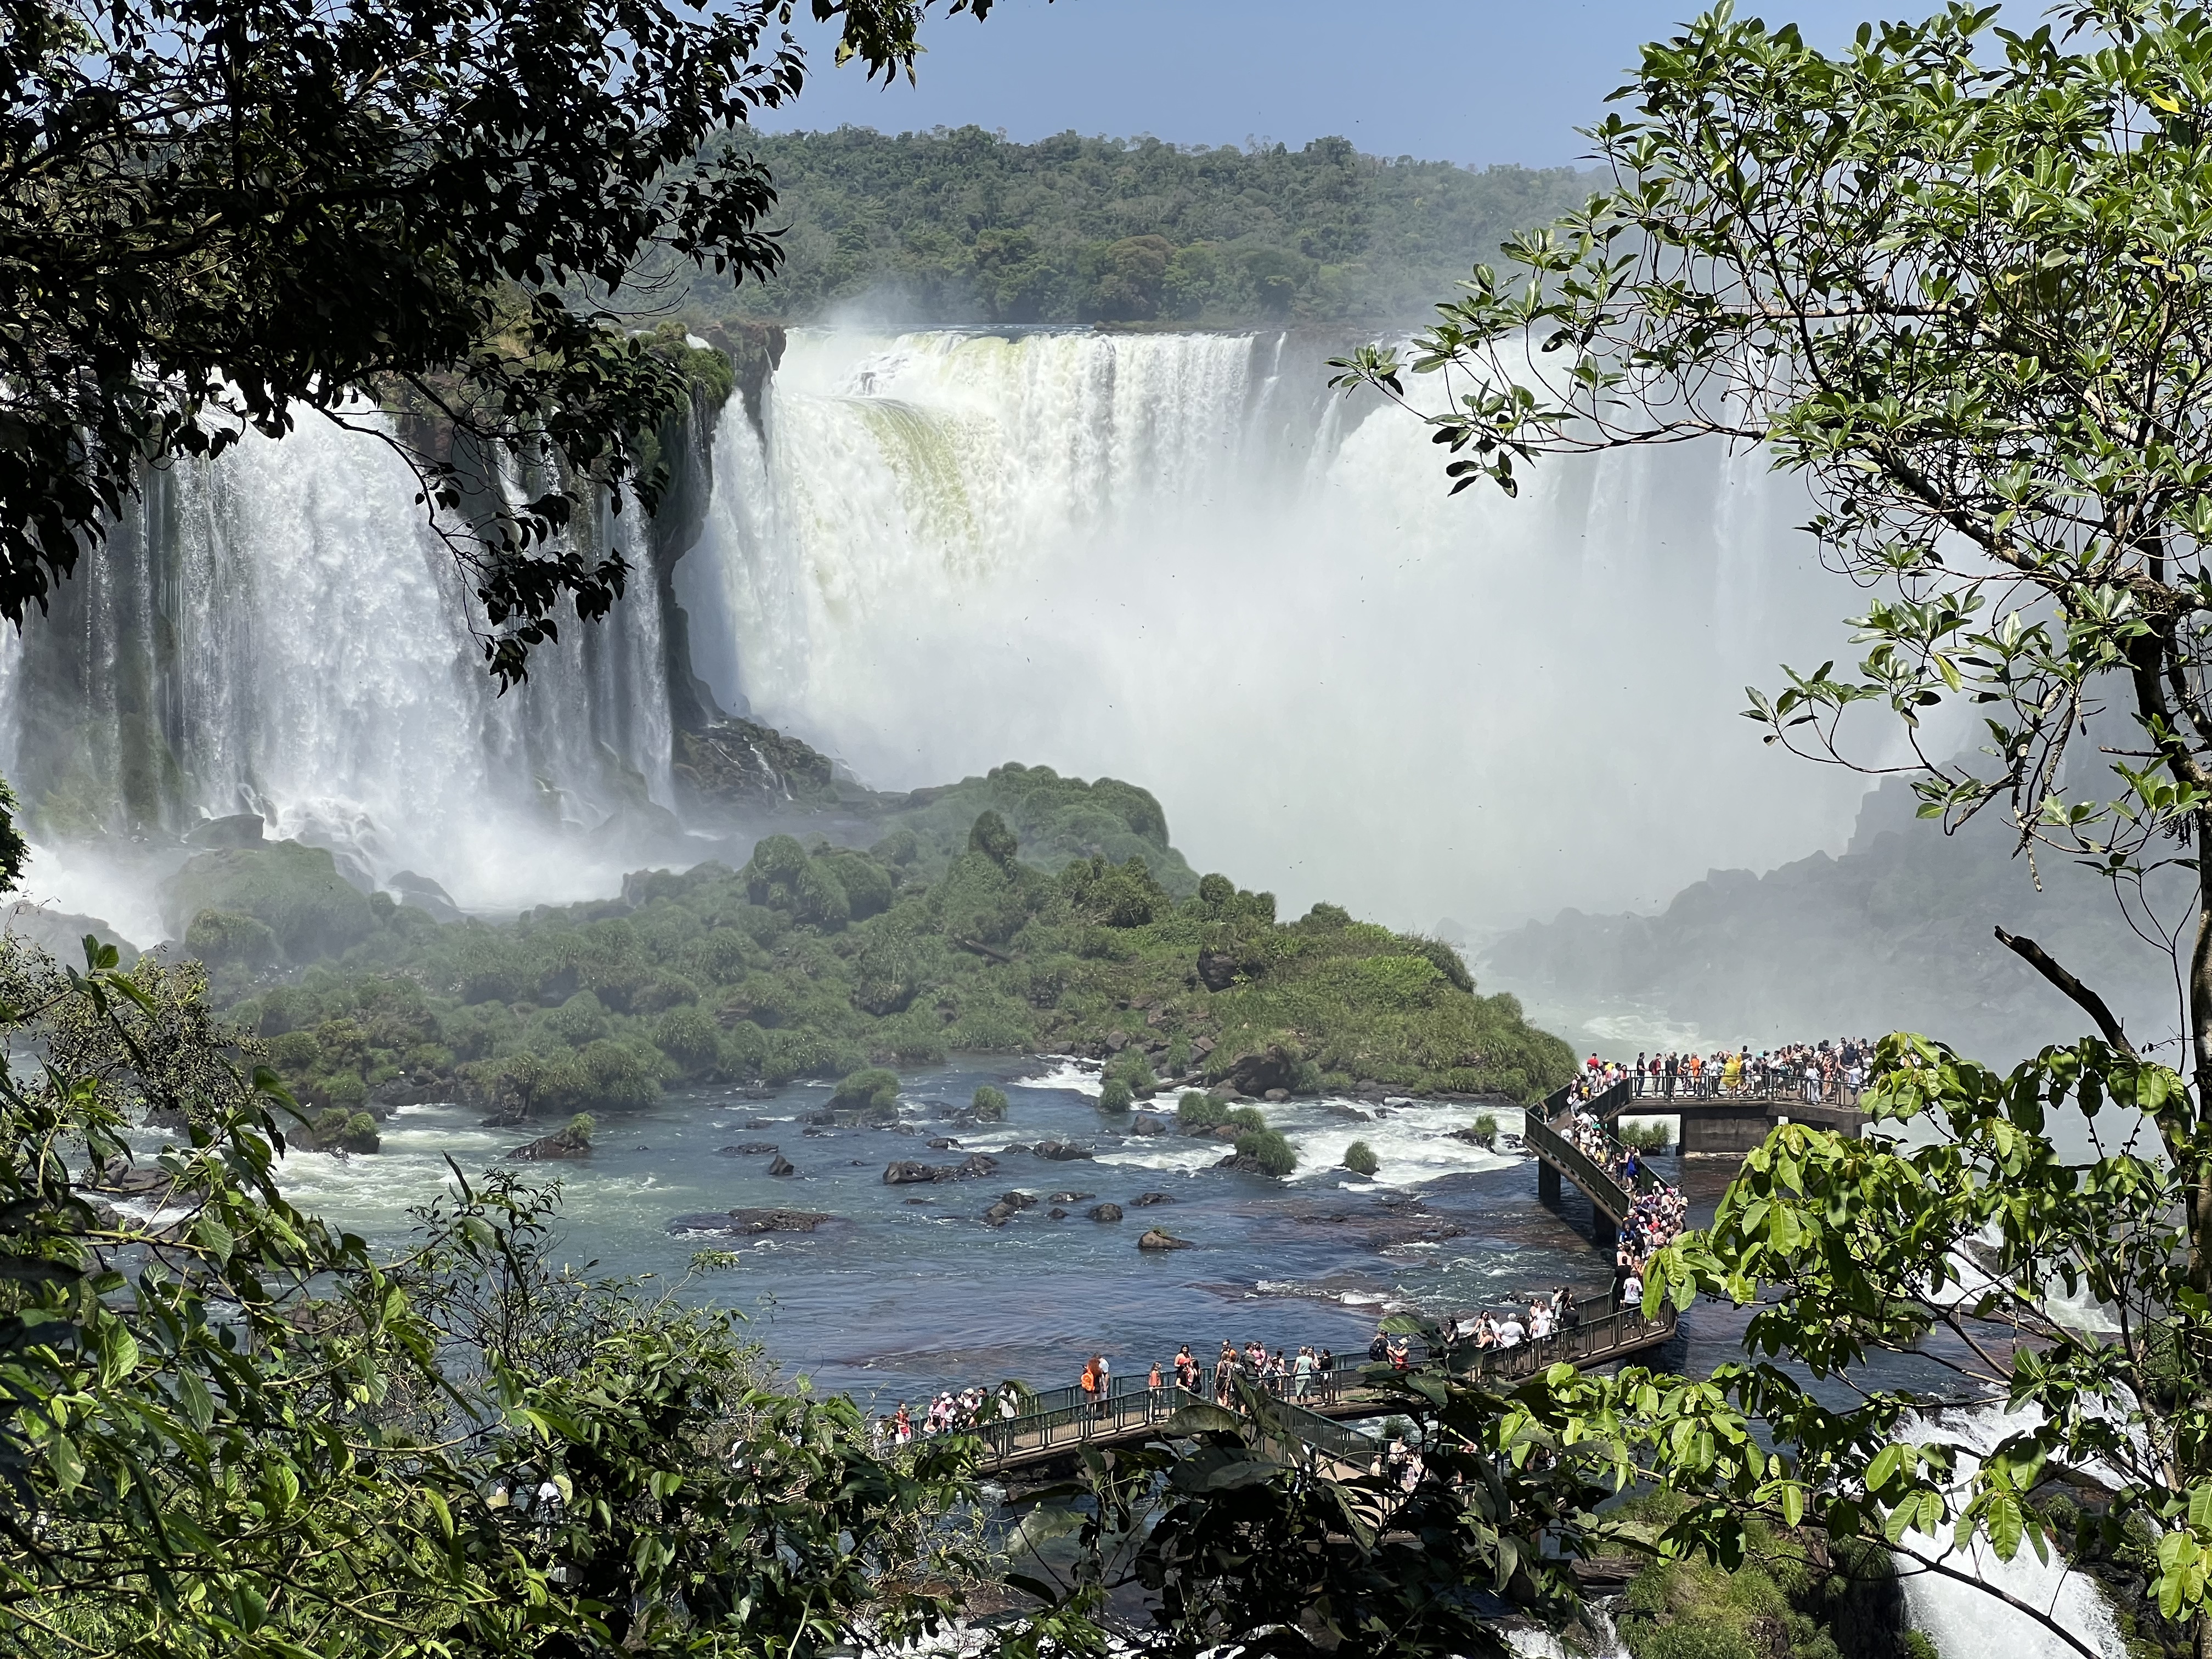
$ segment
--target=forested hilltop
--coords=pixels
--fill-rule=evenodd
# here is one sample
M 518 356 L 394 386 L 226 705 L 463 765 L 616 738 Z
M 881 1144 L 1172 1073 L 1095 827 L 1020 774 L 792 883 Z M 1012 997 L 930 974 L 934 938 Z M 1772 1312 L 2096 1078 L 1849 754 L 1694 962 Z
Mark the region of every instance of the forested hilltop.
M 851 126 L 828 132 L 745 136 L 744 143 L 774 178 L 785 260 L 777 272 L 737 285 L 709 275 L 694 280 L 690 308 L 702 321 L 738 316 L 803 322 L 853 301 L 888 320 L 1007 324 L 1171 323 L 1205 325 L 1398 319 L 1419 317 L 1514 231 L 1544 222 L 1583 199 L 1595 180 L 1571 168 L 1470 167 L 1361 155 L 1342 137 L 1248 149 L 1061 135 L 1027 145 L 972 126 L 895 136 Z
M 1140 1095 L 1179 1079 L 1255 1094 L 1359 1089 L 1534 1096 L 1572 1073 L 1566 1044 L 1528 1025 L 1512 996 L 1479 996 L 1459 957 L 1442 943 L 1360 922 L 1331 904 L 1279 921 L 1273 896 L 1194 872 L 1171 845 L 1158 801 L 1137 787 L 1011 764 L 943 789 L 923 791 L 840 828 L 851 846 L 820 836 L 769 835 L 743 864 L 636 872 L 606 902 L 534 909 L 511 924 L 447 921 L 348 884 L 326 849 L 283 842 L 209 852 L 186 864 L 167 890 L 186 947 L 298 1097 L 325 1115 L 318 1138 L 374 1143 L 364 1108 L 463 1091 L 518 1118 L 639 1107 L 681 1084 L 845 1078 L 872 1066 L 933 1064 L 954 1050 L 1110 1054 L 1127 1091 Z

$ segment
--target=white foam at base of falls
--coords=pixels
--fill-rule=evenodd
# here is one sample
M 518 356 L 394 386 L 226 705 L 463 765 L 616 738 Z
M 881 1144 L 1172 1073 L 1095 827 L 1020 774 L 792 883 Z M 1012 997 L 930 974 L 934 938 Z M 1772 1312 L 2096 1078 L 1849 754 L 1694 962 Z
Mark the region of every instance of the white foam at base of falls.
M 739 681 L 718 689 L 837 753 L 878 787 L 939 783 L 1012 759 L 1132 779 L 1154 790 L 1192 861 L 1280 891 L 1291 914 L 1319 897 L 1402 925 L 1428 925 L 1442 911 L 1502 921 L 1569 902 L 1602 908 L 1659 900 L 1714 866 L 1763 866 L 1843 839 L 1858 782 L 1768 754 L 1738 714 L 1744 684 L 1773 681 L 1776 662 L 1837 655 L 1848 598 L 1813 565 L 1801 498 L 1768 480 L 1757 458 L 1680 449 L 1528 469 L 1517 501 L 1486 487 L 1448 499 L 1437 452 L 1409 418 L 1328 400 L 1323 346 L 1296 337 L 797 331 L 763 400 L 765 439 L 732 407 L 719 428 L 709 546 Z

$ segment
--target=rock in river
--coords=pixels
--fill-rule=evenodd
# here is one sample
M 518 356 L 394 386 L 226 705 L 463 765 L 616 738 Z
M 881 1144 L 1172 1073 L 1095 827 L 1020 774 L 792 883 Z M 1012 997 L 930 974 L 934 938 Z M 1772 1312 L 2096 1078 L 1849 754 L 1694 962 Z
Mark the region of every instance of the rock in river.
M 1087 1212 L 1089 1218 L 1096 1222 L 1107 1223 L 1117 1223 L 1123 1218 L 1123 1211 L 1121 1206 L 1109 1202 L 1097 1205 Z
M 882 1178 L 884 1184 L 895 1185 L 942 1182 L 981 1177 L 996 1172 L 997 1162 L 987 1154 L 975 1153 L 957 1165 L 931 1165 L 911 1160 L 894 1160 L 887 1165 Z
M 672 1231 L 755 1235 L 775 1232 L 809 1233 L 836 1218 L 827 1214 L 778 1208 L 740 1208 L 725 1212 L 681 1216 L 670 1224 Z
M 1195 1248 L 1192 1242 L 1177 1238 L 1158 1229 L 1148 1229 L 1137 1242 L 1137 1248 L 1141 1250 L 1173 1250 Z
M 776 1143 L 757 1142 L 745 1142 L 718 1148 L 718 1156 L 749 1156 L 774 1154 L 779 1152 L 779 1146 Z
M 768 1168 L 768 1173 L 772 1176 L 791 1176 L 797 1173 L 794 1166 L 779 1152 L 772 1160 Z
M 587 1157 L 591 1151 L 589 1139 L 572 1127 L 541 1138 L 510 1152 L 507 1156 L 512 1159 L 522 1161 L 552 1161 Z
M 1091 1148 L 1074 1143 L 1053 1140 L 1038 1142 L 1032 1149 L 1036 1156 L 1053 1161 L 1066 1161 L 1092 1158 L 1095 1155 Z
M 1176 1200 L 1167 1194 L 1158 1192 L 1147 1192 L 1138 1196 L 1132 1201 L 1135 1206 L 1146 1206 L 1175 1203 Z

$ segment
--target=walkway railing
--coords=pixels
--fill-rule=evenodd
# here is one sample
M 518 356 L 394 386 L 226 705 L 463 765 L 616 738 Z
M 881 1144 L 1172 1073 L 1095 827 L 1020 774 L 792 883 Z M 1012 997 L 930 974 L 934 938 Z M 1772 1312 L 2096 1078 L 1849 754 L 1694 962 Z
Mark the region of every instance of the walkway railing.
M 1626 1220 L 1632 1206 L 1632 1197 L 1617 1179 L 1554 1128 L 1531 1117 L 1524 1122 L 1522 1138 L 1528 1149 L 1558 1166 L 1617 1224 Z
M 1719 1072 L 1708 1071 L 1696 1079 L 1680 1074 L 1670 1091 L 1663 1077 L 1635 1076 L 1627 1079 L 1634 1099 L 1644 1102 L 1667 1101 L 1690 1103 L 1742 1101 L 1747 1103 L 1856 1105 L 1857 1092 L 1840 1077 L 1811 1079 L 1747 1075 L 1733 1089 L 1723 1086 Z M 1656 1115 L 1664 1115 L 1663 1109 L 1644 1107 Z

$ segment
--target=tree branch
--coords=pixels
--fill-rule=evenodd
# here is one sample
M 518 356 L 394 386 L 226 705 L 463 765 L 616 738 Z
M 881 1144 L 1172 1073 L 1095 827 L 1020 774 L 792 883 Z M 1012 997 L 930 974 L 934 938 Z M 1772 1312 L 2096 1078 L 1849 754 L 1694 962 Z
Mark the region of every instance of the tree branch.
M 2001 926 L 1993 930 L 1997 940 L 2028 963 L 2051 983 L 2089 1014 L 2106 1040 L 2131 1059 L 2138 1057 L 2120 1022 L 2103 1000 L 2055 960 L 2033 939 L 2008 934 Z

